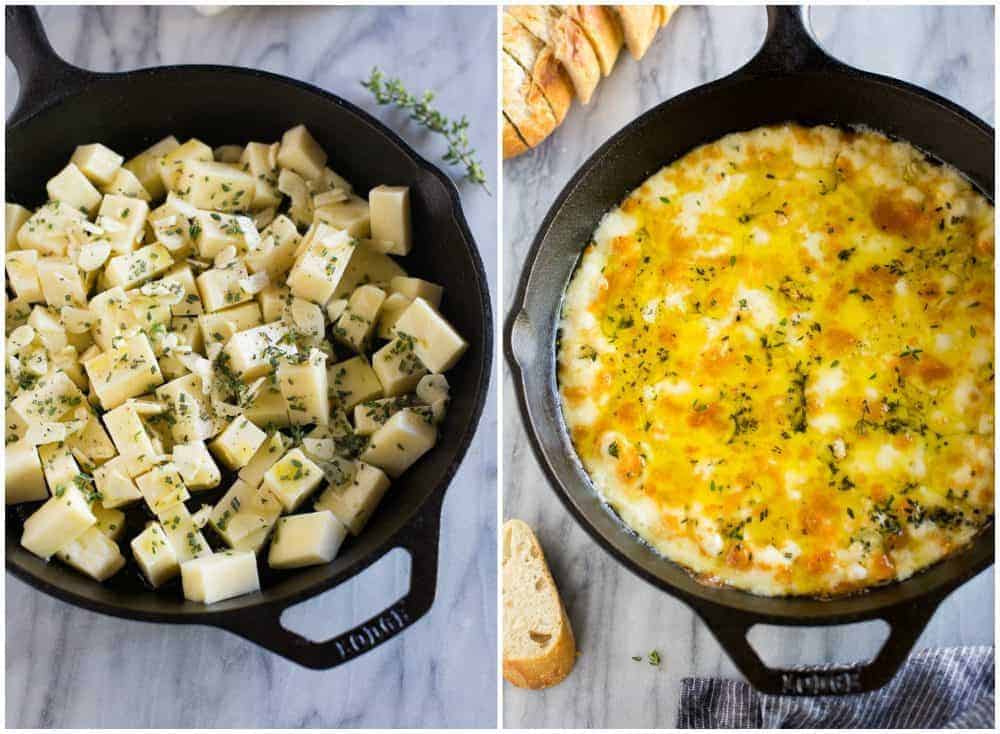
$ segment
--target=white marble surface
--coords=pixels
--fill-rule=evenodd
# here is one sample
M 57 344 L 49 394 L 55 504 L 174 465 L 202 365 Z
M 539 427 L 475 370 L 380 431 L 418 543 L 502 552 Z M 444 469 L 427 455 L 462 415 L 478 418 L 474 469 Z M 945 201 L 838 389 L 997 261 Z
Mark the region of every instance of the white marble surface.
M 12 727 L 127 728 L 402 727 L 494 727 L 496 720 L 496 519 L 496 408 L 492 394 L 476 439 L 445 498 L 438 597 L 429 615 L 396 639 L 334 671 L 320 673 L 301 668 L 225 632 L 201 627 L 165 626 L 122 621 L 65 605 L 7 576 L 6 724 Z M 236 8 L 208 19 L 185 7 L 147 8 L 118 6 L 112 8 L 46 7 L 42 19 L 57 52 L 80 66 L 107 71 L 176 63 L 219 63 L 261 68 L 305 80 L 342 95 L 372 112 L 376 107 L 359 83 L 373 64 L 402 77 L 413 90 L 436 89 L 441 110 L 469 115 L 472 137 L 495 189 L 495 10 L 491 8 Z M 408 585 L 408 559 L 398 553 L 351 582 L 292 611 L 285 619 L 296 630 L 339 632 L 371 615 L 404 592 Z M 480 247 L 492 284 L 496 274 L 496 200 L 469 184 L 461 184 L 465 212 Z M 417 131 L 400 115 L 378 109 L 377 113 L 431 161 L 444 152 L 442 143 Z M 8 61 L 6 110 L 12 109 L 17 80 Z
M 504 725 L 508 727 L 638 728 L 669 727 L 675 723 L 681 677 L 694 675 L 734 677 L 738 674 L 707 630 L 688 608 L 623 569 L 574 522 L 545 481 L 523 430 L 506 364 L 504 388 L 504 515 L 523 518 L 537 528 L 568 607 L 582 655 L 573 674 L 561 685 L 543 692 L 528 692 L 504 685 Z M 683 7 L 640 63 L 623 57 L 611 77 L 603 81 L 588 108 L 574 107 L 563 126 L 538 150 L 504 165 L 504 292 L 509 305 L 532 237 L 555 197 L 572 174 L 601 143 L 636 116 L 673 95 L 733 71 L 750 58 L 764 36 L 764 10 L 751 7 Z M 994 15 L 992 7 L 819 8 L 812 10 L 813 26 L 826 49 L 848 63 L 908 80 L 942 94 L 992 122 L 994 109 Z M 755 630 L 752 639 L 772 663 L 792 664 L 869 658 L 884 635 L 879 622 L 845 628 L 806 630 Z M 993 644 L 993 568 L 963 587 L 942 605 L 917 646 Z M 658 668 L 630 659 L 657 649 L 664 660 Z

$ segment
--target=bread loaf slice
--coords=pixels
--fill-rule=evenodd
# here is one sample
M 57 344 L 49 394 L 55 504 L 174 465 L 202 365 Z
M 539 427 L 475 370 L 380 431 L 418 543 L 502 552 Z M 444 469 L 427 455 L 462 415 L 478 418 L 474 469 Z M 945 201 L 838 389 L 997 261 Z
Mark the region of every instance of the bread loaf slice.
M 502 135 L 503 155 L 504 159 L 513 158 L 530 149 L 529 147 L 513 125 L 505 113 L 502 114 Z
M 535 689 L 550 687 L 562 681 L 573 669 L 576 657 L 576 646 L 569 621 L 538 541 L 530 527 L 522 521 L 513 519 L 504 524 L 502 534 L 503 662 L 503 673 L 506 680 L 519 687 Z
M 660 6 L 652 5 L 618 5 L 612 6 L 618 16 L 622 28 L 626 46 L 634 59 L 640 60 L 648 49 L 660 26 Z
M 502 94 L 504 102 L 504 112 L 529 147 L 534 147 L 547 137 L 556 127 L 555 118 L 541 91 L 524 70 L 509 54 L 504 50 L 501 54 L 502 78 Z
M 660 26 L 661 28 L 667 25 L 673 14 L 677 9 L 679 5 L 673 4 L 668 5 L 659 5 L 660 11 Z
M 606 7 L 599 5 L 573 5 L 564 7 L 564 12 L 572 18 L 581 28 L 592 45 L 601 70 L 602 76 L 607 77 L 613 68 L 623 43 L 622 31 L 616 19 Z
M 578 99 L 584 104 L 589 103 L 597 84 L 601 78 L 601 68 L 594 48 L 581 27 L 569 14 L 561 13 L 550 22 L 549 31 L 555 58 L 563 64 L 572 82 Z
M 502 32 L 502 47 L 525 71 L 541 92 L 552 112 L 557 126 L 562 123 L 572 102 L 573 89 L 566 74 L 548 46 L 544 44 L 510 14 L 504 12 Z

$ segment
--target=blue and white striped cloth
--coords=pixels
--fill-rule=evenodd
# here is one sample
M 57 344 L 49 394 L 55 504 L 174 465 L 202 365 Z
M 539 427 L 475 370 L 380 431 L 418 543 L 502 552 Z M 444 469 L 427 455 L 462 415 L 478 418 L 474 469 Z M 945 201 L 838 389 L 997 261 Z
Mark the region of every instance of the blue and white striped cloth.
M 801 728 L 858 728 L 867 729 L 898 728 L 995 729 L 995 693 L 994 648 L 989 646 L 925 649 L 911 656 L 891 682 L 878 691 L 850 696 L 795 697 L 760 694 L 744 681 L 683 678 L 678 728 L 740 729 Z

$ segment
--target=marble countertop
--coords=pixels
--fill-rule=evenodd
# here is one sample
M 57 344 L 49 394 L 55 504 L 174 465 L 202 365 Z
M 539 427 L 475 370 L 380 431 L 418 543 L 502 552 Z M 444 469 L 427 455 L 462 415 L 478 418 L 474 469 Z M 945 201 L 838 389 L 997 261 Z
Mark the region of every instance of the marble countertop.
M 649 728 L 674 726 L 681 678 L 692 675 L 738 677 L 738 673 L 704 625 L 683 604 L 631 574 L 597 546 L 564 509 L 539 468 L 521 422 L 507 364 L 503 382 L 504 514 L 524 519 L 537 529 L 572 619 L 581 655 L 574 672 L 564 683 L 541 693 L 503 686 L 503 725 L 516 728 Z M 601 143 L 642 112 L 680 92 L 730 73 L 751 57 L 763 38 L 765 19 L 760 7 L 683 7 L 638 64 L 624 53 L 611 77 L 603 81 L 588 107 L 574 106 L 562 127 L 539 149 L 504 165 L 504 302 L 510 304 L 531 241 L 549 206 L 574 172 Z M 824 7 L 812 9 L 813 28 L 826 49 L 841 60 L 859 67 L 901 78 L 940 93 L 992 123 L 994 112 L 994 12 L 992 7 Z M 812 664 L 828 661 L 846 662 L 870 658 L 887 633 L 881 622 L 826 629 L 756 628 L 750 638 L 771 664 Z M 964 585 L 940 607 L 917 646 L 993 644 L 993 568 Z M 655 649 L 663 656 L 659 668 L 631 659 Z
M 496 720 L 496 407 L 491 393 L 476 438 L 444 501 L 437 601 L 428 616 L 400 636 L 341 668 L 321 673 L 299 667 L 224 631 L 195 626 L 166 626 L 120 620 L 75 608 L 30 588 L 8 574 L 6 585 L 6 724 L 18 728 L 231 728 L 494 727 Z M 407 8 L 291 7 L 234 8 L 208 19 L 185 7 L 116 7 L 44 7 L 40 15 L 54 47 L 66 60 L 94 70 L 110 71 L 177 63 L 218 63 L 260 68 L 308 81 L 354 101 L 393 127 L 429 160 L 438 161 L 446 146 L 407 123 L 404 115 L 378 108 L 359 83 L 373 64 L 402 77 L 412 91 L 438 90 L 437 104 L 444 112 L 469 115 L 472 137 L 495 192 L 496 86 L 495 61 L 495 8 Z M 285 614 L 286 625 L 321 639 L 336 634 L 386 606 L 408 589 L 408 556 L 396 550 L 361 576 Z M 465 212 L 483 255 L 491 284 L 496 279 L 496 201 L 471 184 L 460 184 Z M 12 109 L 18 83 L 8 60 L 6 110 Z

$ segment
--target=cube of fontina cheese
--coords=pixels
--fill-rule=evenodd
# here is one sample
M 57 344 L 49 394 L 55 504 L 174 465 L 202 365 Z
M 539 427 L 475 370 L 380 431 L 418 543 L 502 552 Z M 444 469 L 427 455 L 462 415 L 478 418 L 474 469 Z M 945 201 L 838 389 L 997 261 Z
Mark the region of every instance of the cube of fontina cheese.
M 66 488 L 60 496 L 53 496 L 25 520 L 21 542 L 22 546 L 41 558 L 47 560 L 60 549 L 81 535 L 97 521 L 90 509 L 89 504 L 80 490 L 74 485 Z
M 181 565 L 182 583 L 185 598 L 189 600 L 209 604 L 256 591 L 260 589 L 255 553 L 240 551 L 225 551 L 186 562 Z
M 145 334 L 140 333 L 130 338 L 119 340 L 110 351 L 104 352 L 87 361 L 84 366 L 94 391 L 105 411 L 116 408 L 128 399 L 153 390 L 163 383 L 163 377 L 149 341 Z
M 319 510 L 329 510 L 355 535 L 359 534 L 390 486 L 390 480 L 381 469 L 361 461 L 355 461 L 354 471 L 345 473 L 340 481 L 332 482 L 317 499 L 314 506 Z
M 144 531 L 131 540 L 131 546 L 134 558 L 148 581 L 155 589 L 178 574 L 180 569 L 177 557 L 161 525 L 157 522 L 150 522 Z
M 99 582 L 103 582 L 119 571 L 125 564 L 125 558 L 121 553 L 118 545 L 95 525 L 89 528 L 82 534 L 59 549 L 55 554 L 58 559 Z
M 259 428 L 244 416 L 237 416 L 208 446 L 222 464 L 231 470 L 239 470 L 249 462 L 267 437 L 266 433 Z
M 422 363 L 432 372 L 439 373 L 451 369 L 467 348 L 468 344 L 447 320 L 424 299 L 417 296 L 400 316 L 394 327 L 397 335 L 407 335 L 413 339 L 413 348 Z
M 300 449 L 296 448 L 288 452 L 264 474 L 263 484 L 281 503 L 287 512 L 294 512 L 319 485 L 323 479 L 323 473 Z
M 314 512 L 298 514 L 279 519 L 275 527 L 275 533 L 271 543 L 268 559 L 269 565 L 273 568 L 297 568 L 331 562 L 336 555 L 347 534 L 347 528 L 327 509 Z
M 361 459 L 382 469 L 391 477 L 396 478 L 404 472 L 437 442 L 437 430 L 432 421 L 412 410 L 407 408 L 396 413 L 372 435 L 369 445 L 361 455 Z
M 282 504 L 269 489 L 238 479 L 214 507 L 209 518 L 210 524 L 230 547 L 235 547 L 244 539 L 261 531 L 268 533 L 283 510 Z
M 6 505 L 15 504 L 46 499 L 49 495 L 45 481 L 41 462 L 35 446 L 22 439 L 14 443 L 7 444 L 5 448 L 5 487 Z

